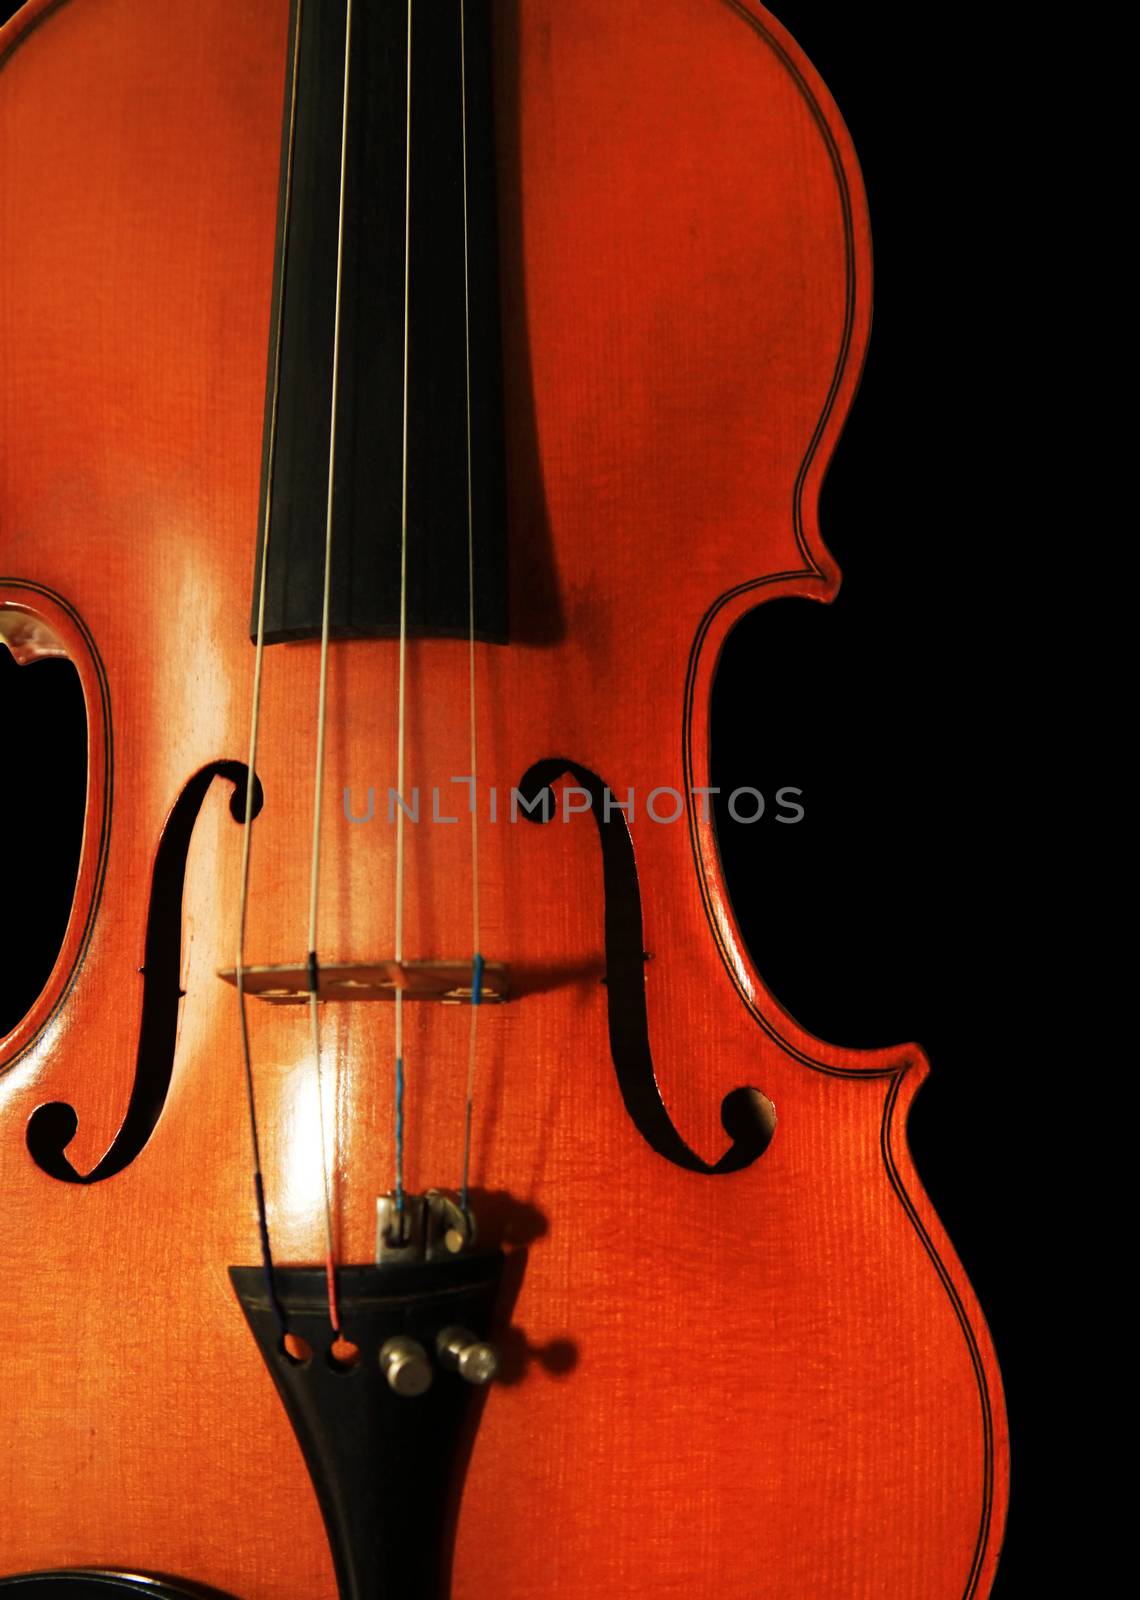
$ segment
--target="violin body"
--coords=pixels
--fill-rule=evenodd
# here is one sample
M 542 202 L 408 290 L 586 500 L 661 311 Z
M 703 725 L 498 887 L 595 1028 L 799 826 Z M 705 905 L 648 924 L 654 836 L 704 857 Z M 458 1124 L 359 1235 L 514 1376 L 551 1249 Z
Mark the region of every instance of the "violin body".
M 717 1595 L 718 1600 L 972 1600 L 990 1591 L 1003 1525 L 1008 1465 L 1000 1377 L 981 1312 L 907 1154 L 904 1122 L 927 1065 L 917 1046 L 855 1052 L 815 1040 L 778 1006 L 739 940 L 710 822 L 691 792 L 708 785 L 709 695 L 721 643 L 742 614 L 779 596 L 832 599 L 840 578 L 816 525 L 819 483 L 854 394 L 870 324 L 870 234 L 855 153 L 828 92 L 782 26 L 751 0 L 526 0 L 493 8 L 511 643 L 477 646 L 479 783 L 498 789 L 500 817 L 479 824 L 482 950 L 511 971 L 511 999 L 481 1012 L 471 1159 L 481 1227 L 517 1264 L 502 1315 L 503 1378 L 488 1392 L 463 1485 L 450 1578 L 454 1600 Z M 0 34 L 0 427 L 0 611 L 14 652 L 69 654 L 82 678 L 89 729 L 89 787 L 79 880 L 64 946 L 41 998 L 0 1048 L 0 1221 L 5 1259 L 0 1575 L 76 1566 L 161 1574 L 247 1600 L 332 1600 L 338 1584 L 305 1461 L 225 1274 L 258 1258 L 242 1060 L 231 967 L 244 827 L 231 805 L 249 737 L 253 652 L 250 637 L 291 19 L 286 1 L 32 0 Z M 356 637 L 330 650 L 319 944 L 324 960 L 365 961 L 391 952 L 395 833 L 382 812 L 362 823 L 367 788 L 393 784 L 399 664 L 395 640 Z M 304 961 L 319 642 L 303 638 L 265 651 L 246 949 L 252 962 Z M 306 1007 L 250 1004 L 251 1043 L 274 1258 L 283 1265 L 322 1261 L 320 1145 Z M 335 1078 L 336 1257 L 372 1260 L 378 1196 L 392 1186 L 392 1005 L 325 1005 L 320 1026 Z M 620 890 L 589 814 L 511 821 L 507 797 L 538 766 L 555 788 L 686 795 L 678 821 L 632 818 L 650 1075 L 616 1071 L 607 921 Z M 457 1182 L 468 1044 L 464 1007 L 406 1005 L 408 1185 Z M 404 948 L 427 961 L 470 950 L 469 837 L 461 790 L 443 792 L 440 823 L 408 826 Z M 467 772 L 468 649 L 463 639 L 413 638 L 406 651 L 407 780 L 429 786 Z M 176 982 L 147 1003 L 178 1018 L 168 1070 L 140 1042 L 148 964 L 159 923 L 176 942 Z M 764 1154 L 732 1171 L 732 1095 L 760 1089 L 777 1120 Z M 75 1108 L 53 1160 L 34 1158 L 25 1132 L 45 1105 Z M 159 861 L 182 838 L 182 878 Z

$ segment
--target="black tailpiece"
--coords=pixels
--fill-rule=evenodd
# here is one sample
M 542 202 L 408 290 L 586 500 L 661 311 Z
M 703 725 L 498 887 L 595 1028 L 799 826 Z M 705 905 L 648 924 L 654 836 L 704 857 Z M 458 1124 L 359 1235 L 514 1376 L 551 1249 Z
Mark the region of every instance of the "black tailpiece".
M 298 1438 L 320 1503 L 333 1556 L 341 1600 L 447 1600 L 457 1510 L 481 1404 L 482 1392 L 437 1358 L 435 1341 L 445 1328 L 461 1327 L 486 1338 L 505 1262 L 501 1251 L 484 1251 L 445 1260 L 338 1268 L 338 1300 L 344 1338 L 357 1347 L 358 1357 L 350 1363 L 333 1358 L 324 1268 L 276 1268 L 274 1277 L 292 1341 L 302 1339 L 311 1353 L 298 1361 L 284 1347 L 269 1299 L 262 1266 L 230 1267 L 230 1279 Z M 414 1340 L 431 1364 L 431 1382 L 424 1392 L 397 1392 L 380 1356 L 391 1340 Z

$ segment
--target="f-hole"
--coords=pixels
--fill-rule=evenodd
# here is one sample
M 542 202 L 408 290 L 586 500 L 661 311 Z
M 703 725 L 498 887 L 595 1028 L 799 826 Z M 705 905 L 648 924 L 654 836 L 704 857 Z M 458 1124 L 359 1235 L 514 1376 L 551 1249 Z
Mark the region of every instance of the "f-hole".
M 234 787 L 229 809 L 236 822 L 244 822 L 248 769 L 242 762 L 222 760 L 208 764 L 187 781 L 170 814 L 156 852 L 148 909 L 142 1006 L 133 1089 L 123 1121 L 110 1147 L 89 1174 L 78 1173 L 65 1153 L 78 1128 L 78 1115 L 67 1102 L 51 1102 L 38 1107 L 27 1122 L 26 1143 L 33 1160 L 47 1175 L 67 1183 L 90 1184 L 112 1177 L 126 1168 L 148 1143 L 161 1114 L 171 1083 L 177 1030 L 182 952 L 182 901 L 189 844 L 203 803 L 214 777 L 226 778 Z M 253 817 L 262 809 L 263 793 L 259 780 L 254 776 Z
M 672 1122 L 658 1089 L 649 1040 L 645 991 L 642 910 L 632 842 L 623 813 L 613 808 L 607 817 L 604 801 L 606 787 L 595 773 L 570 760 L 555 758 L 536 762 L 523 776 L 517 788 L 526 803 L 522 813 L 535 823 L 548 822 L 556 812 L 553 803 L 537 807 L 538 796 L 566 775 L 590 795 L 601 847 L 604 893 L 606 981 L 611 1055 L 625 1107 L 640 1134 L 657 1153 L 682 1169 L 711 1176 L 741 1171 L 755 1162 L 768 1146 L 775 1126 L 770 1102 L 760 1092 L 744 1086 L 730 1091 L 721 1102 L 721 1122 L 732 1143 L 716 1163 L 707 1163 L 689 1147 Z

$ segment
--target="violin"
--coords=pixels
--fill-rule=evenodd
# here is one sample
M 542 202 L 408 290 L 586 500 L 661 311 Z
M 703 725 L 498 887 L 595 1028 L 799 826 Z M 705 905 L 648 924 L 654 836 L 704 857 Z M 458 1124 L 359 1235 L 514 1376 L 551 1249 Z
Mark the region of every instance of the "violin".
M 994 1581 L 1009 1487 L 1001 1375 L 980 1306 L 912 1163 L 904 1122 L 929 1065 L 918 1046 L 852 1050 L 818 1040 L 776 1000 L 745 947 L 727 890 L 716 819 L 800 826 L 804 796 L 793 787 L 713 794 L 709 698 L 733 626 L 774 599 L 831 600 L 840 575 L 819 531 L 819 486 L 853 400 L 871 327 L 871 227 L 854 147 L 826 87 L 786 29 L 755 0 L 253 0 L 29 1 L 0 32 L 2 183 L 0 637 L 22 672 L 66 660 L 81 687 L 87 761 L 82 832 L 67 923 L 47 979 L 0 1044 L 0 1214 L 8 1263 L 0 1588 L 6 1598 L 341 1600 L 639 1600 L 643 1596 L 981 1599 Z

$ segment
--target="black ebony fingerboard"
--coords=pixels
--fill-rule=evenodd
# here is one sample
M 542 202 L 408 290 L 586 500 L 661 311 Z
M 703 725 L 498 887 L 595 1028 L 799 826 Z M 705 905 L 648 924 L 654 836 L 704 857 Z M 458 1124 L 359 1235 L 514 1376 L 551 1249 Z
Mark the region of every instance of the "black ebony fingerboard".
M 419 636 L 464 637 L 468 630 L 468 369 L 470 373 L 470 487 L 475 549 L 475 625 L 478 638 L 504 642 L 508 633 L 501 365 L 489 7 L 485 0 L 465 0 L 467 160 L 465 253 L 461 0 L 412 0 L 410 269 L 407 275 L 408 395 L 407 500 L 408 632 Z M 407 5 L 401 0 L 353 0 L 334 488 L 330 629 L 333 637 L 390 636 L 399 632 L 404 406 Z M 289 60 L 258 544 L 251 631 L 256 634 L 257 592 L 268 497 L 269 542 L 265 638 L 271 642 L 320 635 L 325 545 L 341 150 L 345 0 L 300 0 L 295 98 Z

